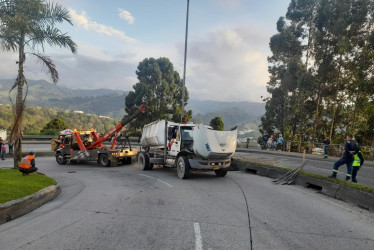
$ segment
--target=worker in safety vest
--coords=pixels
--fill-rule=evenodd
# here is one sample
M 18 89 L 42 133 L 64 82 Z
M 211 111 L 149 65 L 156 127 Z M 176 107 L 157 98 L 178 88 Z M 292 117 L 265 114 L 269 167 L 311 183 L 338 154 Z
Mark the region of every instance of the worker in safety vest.
M 354 160 L 352 166 L 353 167 L 352 172 L 352 182 L 357 183 L 357 179 L 356 178 L 358 170 L 360 169 L 364 162 L 363 154 L 362 153 L 359 147 L 357 151 L 357 152 L 354 156 Z
M 23 157 L 18 167 L 19 167 L 19 171 L 23 173 L 23 175 L 27 175 L 30 173 L 36 172 L 39 169 L 35 167 L 35 156 L 34 152 L 30 152 L 27 156 Z
M 352 170 L 352 166 L 354 159 L 354 155 L 357 151 L 358 146 L 354 140 L 352 135 L 348 135 L 347 134 L 346 141 L 344 148 L 344 153 L 343 157 L 334 163 L 333 171 L 332 175 L 328 176 L 331 178 L 335 178 L 337 177 L 338 169 L 340 166 L 346 164 L 347 168 L 347 172 L 345 180 L 347 180 L 347 181 L 351 179 Z

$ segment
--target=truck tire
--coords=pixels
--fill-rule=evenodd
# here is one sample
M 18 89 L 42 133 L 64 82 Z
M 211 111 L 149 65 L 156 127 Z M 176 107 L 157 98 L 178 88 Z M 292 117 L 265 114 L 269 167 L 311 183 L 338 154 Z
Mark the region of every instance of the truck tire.
M 110 161 L 107 154 L 103 153 L 99 155 L 99 159 L 98 162 L 100 166 L 105 167 L 109 167 L 110 165 Z
M 151 170 L 153 169 L 153 165 L 154 164 L 150 163 L 150 158 L 148 154 L 144 152 L 140 152 L 138 156 L 138 163 L 141 170 Z
M 226 175 L 228 171 L 227 169 L 218 169 L 220 170 L 215 170 L 215 173 L 217 177 L 222 177 L 226 176 Z
M 228 170 L 233 171 L 239 171 L 239 168 L 236 160 L 232 158 L 231 161 L 231 162 L 230 166 Z
M 179 156 L 177 160 L 177 174 L 178 178 L 182 179 L 186 179 L 190 177 L 191 172 L 191 168 L 187 157 L 185 156 Z
M 60 165 L 64 165 L 68 162 L 67 161 L 62 154 L 63 153 L 57 153 L 56 156 L 56 162 Z

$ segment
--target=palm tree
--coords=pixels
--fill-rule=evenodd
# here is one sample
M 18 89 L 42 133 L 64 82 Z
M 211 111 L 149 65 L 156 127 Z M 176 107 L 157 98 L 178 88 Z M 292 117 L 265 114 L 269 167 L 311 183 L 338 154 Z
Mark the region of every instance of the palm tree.
M 71 19 L 68 10 L 57 4 L 49 3 L 43 0 L 0 0 L 0 46 L 2 50 L 9 51 L 18 52 L 18 72 L 16 80 L 9 92 L 10 94 L 13 89 L 17 88 L 16 102 L 14 110 L 14 123 L 9 138 L 9 142 L 15 145 L 14 166 L 16 169 L 21 159 L 22 126 L 23 114 L 27 92 L 27 81 L 24 75 L 24 64 L 26 60 L 26 55 L 34 56 L 41 63 L 55 85 L 58 80 L 58 73 L 52 59 L 43 54 L 46 45 L 70 49 L 72 53 L 76 53 L 77 49 L 77 45 L 72 41 L 71 37 L 57 29 L 54 25 L 65 21 L 72 25 Z M 23 93 L 24 86 L 26 86 L 26 94 Z

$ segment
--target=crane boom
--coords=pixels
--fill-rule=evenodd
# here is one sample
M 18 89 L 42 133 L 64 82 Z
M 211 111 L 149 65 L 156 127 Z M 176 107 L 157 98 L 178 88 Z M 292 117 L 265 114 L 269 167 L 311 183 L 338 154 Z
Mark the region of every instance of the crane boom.
M 96 148 L 105 141 L 116 133 L 120 131 L 124 126 L 136 118 L 140 114 L 145 112 L 145 107 L 144 105 L 140 105 L 137 111 L 130 115 L 124 116 L 120 123 L 117 126 L 106 133 L 100 138 L 92 144 L 87 147 L 87 149 L 92 149 Z

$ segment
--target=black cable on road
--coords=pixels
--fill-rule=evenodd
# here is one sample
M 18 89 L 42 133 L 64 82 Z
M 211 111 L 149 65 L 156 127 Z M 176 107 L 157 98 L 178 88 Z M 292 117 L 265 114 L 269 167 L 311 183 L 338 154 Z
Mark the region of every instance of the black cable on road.
M 253 248 L 252 232 L 251 223 L 250 217 L 249 208 L 246 196 L 243 189 L 242 188 L 238 182 L 229 177 L 225 177 L 228 178 L 236 184 L 240 189 L 241 190 L 245 200 L 247 210 L 248 222 L 249 227 L 250 241 L 250 249 L 252 250 Z

